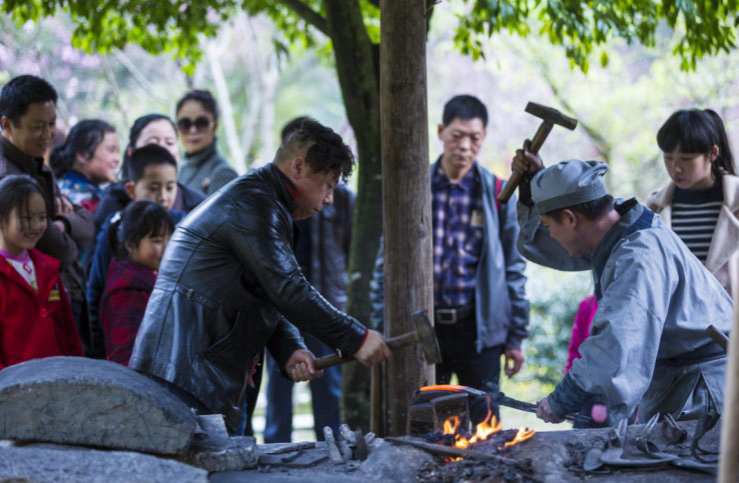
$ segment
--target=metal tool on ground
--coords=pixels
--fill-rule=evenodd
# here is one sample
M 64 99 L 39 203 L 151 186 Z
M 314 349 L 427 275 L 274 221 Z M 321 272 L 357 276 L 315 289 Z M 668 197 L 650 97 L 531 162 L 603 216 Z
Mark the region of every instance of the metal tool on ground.
M 529 152 L 536 154 L 543 144 L 554 125 L 559 125 L 573 131 L 577 125 L 577 120 L 566 116 L 556 109 L 532 102 L 528 102 L 525 111 L 543 120 L 532 140 Z M 499 202 L 506 203 L 520 183 L 523 175 L 514 171 L 498 197 Z
M 426 451 L 435 455 L 453 457 L 460 457 L 468 459 L 474 459 L 488 461 L 492 461 L 498 464 L 510 466 L 514 466 L 518 463 L 498 455 L 467 449 L 463 449 L 426 442 L 421 440 L 405 437 L 386 437 L 384 440 L 393 444 L 409 446 L 415 447 Z
M 425 359 L 428 364 L 436 364 L 441 363 L 441 356 L 439 347 L 433 327 L 425 311 L 412 313 L 411 319 L 411 323 L 414 328 L 413 331 L 386 340 L 386 344 L 393 351 L 406 346 L 417 344 L 422 348 Z M 318 370 L 350 362 L 356 360 L 352 357 L 344 357 L 337 354 L 316 359 L 315 366 Z
M 329 457 L 331 461 L 335 464 L 340 464 L 346 462 L 339 448 L 332 430 L 329 426 L 323 427 L 323 431 L 328 450 Z

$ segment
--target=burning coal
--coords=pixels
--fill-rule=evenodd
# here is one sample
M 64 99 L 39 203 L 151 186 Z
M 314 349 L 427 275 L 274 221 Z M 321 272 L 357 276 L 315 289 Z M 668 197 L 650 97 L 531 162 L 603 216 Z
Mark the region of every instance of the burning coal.
M 463 449 L 482 442 L 495 439 L 493 447 L 498 451 L 502 452 L 533 437 L 536 431 L 520 428 L 510 440 L 506 440 L 512 432 L 506 431 L 506 436 L 502 434 L 502 425 L 491 409 L 491 398 L 487 397 L 485 401 L 487 405 L 487 414 L 483 421 L 477 424 L 473 432 L 469 433 L 462 423 L 460 417 L 456 415 L 450 417 L 445 420 L 443 426 L 443 433 L 453 437 L 452 447 Z M 434 385 L 421 388 L 420 392 L 433 391 L 446 391 L 454 393 L 465 392 L 466 386 L 444 385 Z M 503 435 L 504 439 L 495 437 Z

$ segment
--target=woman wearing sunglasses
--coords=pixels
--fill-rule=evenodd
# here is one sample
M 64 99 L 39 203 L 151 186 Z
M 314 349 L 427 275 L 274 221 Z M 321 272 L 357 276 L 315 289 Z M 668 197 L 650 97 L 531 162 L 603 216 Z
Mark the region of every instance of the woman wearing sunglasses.
M 179 181 L 190 188 L 201 191 L 207 196 L 215 192 L 238 175 L 218 151 L 216 144 L 216 135 L 218 116 L 217 104 L 210 92 L 203 90 L 192 90 L 178 101 L 176 111 L 177 126 L 180 136 L 180 141 L 185 152 L 182 166 L 180 170 Z

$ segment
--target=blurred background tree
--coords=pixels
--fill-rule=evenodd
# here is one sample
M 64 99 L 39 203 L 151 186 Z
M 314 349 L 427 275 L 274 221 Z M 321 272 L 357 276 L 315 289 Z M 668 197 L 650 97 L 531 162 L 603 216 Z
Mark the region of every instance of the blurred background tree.
M 113 122 L 124 140 L 133 118 L 152 111 L 173 114 L 174 103 L 189 87 L 210 88 L 216 95 L 223 110 L 219 146 L 239 172 L 271 160 L 282 124 L 297 115 L 310 114 L 347 137 L 358 153 L 359 172 L 352 181 L 359 194 L 351 270 L 350 313 L 367 321 L 367 287 L 381 229 L 380 209 L 379 110 L 377 63 L 379 24 L 378 0 L 211 0 L 200 2 L 166 1 L 98 2 L 42 0 L 3 0 L 0 18 L 0 84 L 21 73 L 36 73 L 49 79 L 60 91 L 59 114 L 66 129 L 83 117 L 99 117 Z M 581 120 L 577 131 L 553 133 L 541 154 L 549 162 L 570 158 L 601 159 L 610 163 L 609 188 L 616 196 L 644 196 L 667 180 L 654 138 L 659 125 L 674 109 L 691 106 L 715 108 L 725 119 L 732 138 L 737 130 L 739 61 L 734 53 L 737 1 L 700 2 L 688 0 L 587 2 L 458 0 L 443 2 L 429 1 L 428 72 L 430 132 L 435 133 L 444 102 L 459 92 L 476 94 L 489 106 L 491 122 L 480 161 L 499 175 L 508 176 L 510 155 L 536 130 L 537 120 L 522 111 L 529 99 L 562 109 Z M 530 264 L 530 292 L 534 298 L 528 371 L 518 379 L 537 381 L 540 393 L 549 389 L 566 348 L 567 332 L 579 299 L 591 290 L 588 274 L 564 276 Z M 353 365 L 345 377 L 345 421 L 366 428 L 366 374 Z M 442 149 L 432 134 L 430 147 L 433 159 Z

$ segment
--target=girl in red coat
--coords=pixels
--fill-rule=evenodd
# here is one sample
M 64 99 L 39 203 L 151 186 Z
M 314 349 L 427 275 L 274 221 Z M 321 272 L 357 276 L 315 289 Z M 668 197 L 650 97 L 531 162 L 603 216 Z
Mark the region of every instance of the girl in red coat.
M 25 175 L 10 175 L 0 181 L 0 369 L 31 359 L 64 355 L 82 356 L 81 342 L 68 299 L 59 275 L 59 261 L 38 251 L 33 248 L 47 229 L 48 217 L 45 200 L 40 187 L 34 179 Z
M 174 230 L 174 222 L 168 211 L 157 203 L 150 201 L 137 201 L 128 205 L 124 211 L 119 224 L 111 224 L 111 230 L 116 230 L 116 235 L 119 245 L 116 249 L 119 255 L 111 260 L 108 273 L 107 283 L 101 300 L 100 313 L 105 337 L 106 359 L 127 365 L 132 351 L 138 330 L 144 315 L 150 294 L 154 287 L 158 268 L 168 241 Z

